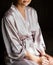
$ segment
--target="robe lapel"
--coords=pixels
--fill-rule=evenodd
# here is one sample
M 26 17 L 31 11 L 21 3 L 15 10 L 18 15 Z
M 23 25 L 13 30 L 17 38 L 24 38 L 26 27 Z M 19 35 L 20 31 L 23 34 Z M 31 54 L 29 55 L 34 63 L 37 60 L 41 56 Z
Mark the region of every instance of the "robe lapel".
M 11 8 L 13 11 L 13 16 L 16 23 L 18 29 L 21 34 L 25 35 L 29 34 L 28 30 L 25 23 L 26 22 L 28 21 L 25 21 L 23 17 L 16 7 L 15 7 L 13 4 Z

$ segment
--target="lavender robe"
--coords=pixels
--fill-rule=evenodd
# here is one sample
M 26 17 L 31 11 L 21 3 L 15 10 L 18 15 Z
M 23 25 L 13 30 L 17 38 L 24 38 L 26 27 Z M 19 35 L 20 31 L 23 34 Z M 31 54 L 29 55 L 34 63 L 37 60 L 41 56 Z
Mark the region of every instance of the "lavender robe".
M 26 59 L 24 60 L 26 50 L 30 52 L 30 53 L 35 55 L 38 56 L 41 54 L 39 52 L 45 51 L 45 45 L 42 35 L 38 21 L 37 14 L 36 10 L 35 10 L 32 8 L 28 6 L 25 8 L 26 19 L 24 19 L 24 18 L 16 7 L 12 4 L 9 10 L 7 11 L 2 19 L 2 32 L 4 41 L 6 48 L 6 49 L 8 56 L 6 58 L 7 61 L 6 62 L 7 65 L 9 64 L 10 65 L 37 65 L 39 64 L 35 63 L 32 61 Z

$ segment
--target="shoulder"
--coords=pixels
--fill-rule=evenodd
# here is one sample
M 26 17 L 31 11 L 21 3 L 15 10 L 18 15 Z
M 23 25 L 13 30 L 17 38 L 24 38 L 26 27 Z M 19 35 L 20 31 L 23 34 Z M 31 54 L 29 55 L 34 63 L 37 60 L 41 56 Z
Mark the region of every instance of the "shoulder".
M 36 9 L 33 8 L 29 6 L 26 7 L 26 8 L 29 13 L 33 14 L 37 14 L 37 13 Z
M 1 18 L 5 21 L 4 22 L 6 21 L 7 23 L 8 21 L 11 22 L 12 21 L 13 23 L 13 14 L 12 16 L 13 10 L 12 12 L 11 6 L 4 14 L 3 18 Z
M 10 7 L 9 10 L 5 12 L 4 17 L 8 18 L 8 19 L 14 16 L 12 14 L 13 12 Z

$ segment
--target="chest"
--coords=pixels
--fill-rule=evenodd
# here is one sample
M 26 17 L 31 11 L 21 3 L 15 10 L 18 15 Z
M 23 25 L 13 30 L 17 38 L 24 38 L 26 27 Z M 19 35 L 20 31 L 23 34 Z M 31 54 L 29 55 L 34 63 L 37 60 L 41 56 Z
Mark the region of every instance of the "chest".
M 29 11 L 28 13 L 26 10 L 26 21 L 21 14 L 20 13 L 20 12 L 15 11 L 17 12 L 14 11 L 12 15 L 13 15 L 14 19 L 14 21 L 16 24 L 16 26 L 19 32 L 23 35 L 27 35 L 28 33 L 30 36 L 32 31 L 36 31 L 37 33 L 38 29 L 38 26 L 35 19 L 33 18 L 35 17 L 31 15 Z

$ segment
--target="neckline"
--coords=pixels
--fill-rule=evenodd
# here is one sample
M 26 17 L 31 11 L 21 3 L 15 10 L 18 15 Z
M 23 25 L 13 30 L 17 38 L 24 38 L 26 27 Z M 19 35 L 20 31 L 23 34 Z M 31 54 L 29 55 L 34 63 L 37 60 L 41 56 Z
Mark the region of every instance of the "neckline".
M 27 8 L 25 6 L 25 19 L 23 16 L 16 6 L 12 4 L 12 7 L 15 8 L 15 9 L 19 14 L 25 23 L 27 20 Z
M 18 10 L 15 5 L 12 4 L 11 8 L 15 11 L 17 16 L 20 16 L 23 22 L 22 22 L 27 30 L 29 29 L 25 26 L 28 24 L 25 23 L 29 23 L 28 20 L 27 15 L 28 17 L 27 12 L 27 7 L 25 7 L 26 15 L 26 21 Z M 17 13 L 18 13 L 18 14 L 17 15 Z

